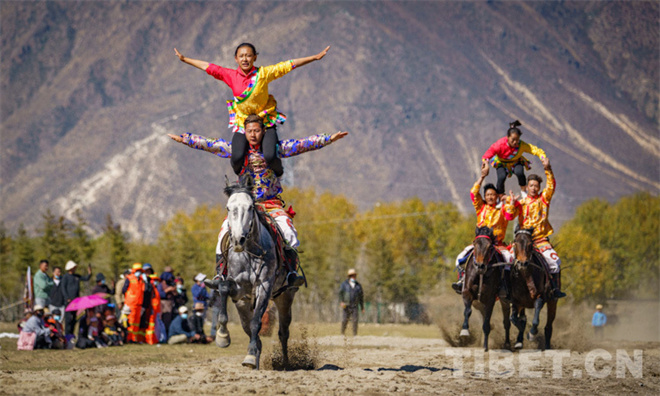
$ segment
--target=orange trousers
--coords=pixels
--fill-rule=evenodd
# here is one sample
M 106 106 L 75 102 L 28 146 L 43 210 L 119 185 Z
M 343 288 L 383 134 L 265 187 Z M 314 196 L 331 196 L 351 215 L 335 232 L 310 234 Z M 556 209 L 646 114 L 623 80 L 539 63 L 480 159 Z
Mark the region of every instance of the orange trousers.
M 140 329 L 141 306 L 130 306 L 131 311 L 129 315 L 128 314 L 127 342 L 133 342 L 137 343 L 145 341 L 145 332 Z
M 149 325 L 146 331 L 146 342 L 151 345 L 154 345 L 158 343 L 158 340 L 155 332 L 156 326 L 157 317 L 157 313 L 152 311 L 152 313 L 149 318 Z

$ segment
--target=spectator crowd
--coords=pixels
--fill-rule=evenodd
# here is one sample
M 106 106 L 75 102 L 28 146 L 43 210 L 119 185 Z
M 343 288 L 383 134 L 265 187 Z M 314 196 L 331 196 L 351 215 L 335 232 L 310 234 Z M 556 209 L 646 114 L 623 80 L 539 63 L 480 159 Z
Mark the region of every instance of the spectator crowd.
M 167 266 L 159 276 L 150 263 L 135 263 L 121 275 L 117 281 L 111 280 L 107 284 L 105 275 L 98 272 L 94 278 L 95 283 L 88 296 L 81 296 L 81 282 L 89 282 L 93 276 L 91 264 L 87 266 L 85 275 L 77 274 L 78 266 L 73 260 L 66 263 L 63 275 L 61 267 L 57 266 L 52 269 L 52 277 L 49 273 L 49 261 L 42 260 L 33 278 L 34 306 L 26 310 L 25 318 L 18 325 L 20 331 L 17 349 L 72 349 L 101 348 L 131 344 L 148 344 L 211 343 L 214 338 L 215 325 L 210 336 L 205 335 L 204 326 L 207 309 L 216 299 L 213 293 L 209 294 L 204 283 L 206 276 L 200 273 L 195 276 L 192 288 L 192 314 L 189 314 L 187 291 L 182 277 L 174 275 L 172 267 Z

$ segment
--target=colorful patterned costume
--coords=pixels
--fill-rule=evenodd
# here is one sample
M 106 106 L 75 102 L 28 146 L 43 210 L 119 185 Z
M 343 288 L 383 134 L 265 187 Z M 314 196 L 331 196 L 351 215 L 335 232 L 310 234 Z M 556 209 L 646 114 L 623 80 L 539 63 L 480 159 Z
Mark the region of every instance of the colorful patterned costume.
M 547 238 L 553 233 L 553 229 L 548 219 L 550 203 L 556 188 L 556 181 L 551 169 L 545 170 L 546 180 L 546 186 L 540 194 L 533 198 L 529 196 L 513 203 L 508 203 L 504 206 L 506 217 L 509 221 L 514 220 L 517 216 L 521 228 L 534 228 L 532 236 L 535 246 L 544 256 L 550 268 L 550 273 L 558 273 L 561 262 L 554 249 Z
M 522 163 L 527 170 L 531 169 L 530 161 L 523 157 L 523 153 L 529 153 L 538 157 L 542 160 L 546 158 L 545 152 L 541 149 L 533 145 L 527 143 L 521 140 L 518 147 L 513 147 L 509 146 L 507 137 L 503 137 L 492 144 L 482 157 L 482 160 L 489 162 L 495 168 L 503 167 L 507 169 L 508 176 L 511 176 L 514 164 Z
M 275 219 L 289 245 L 294 248 L 298 247 L 297 233 L 290 217 L 284 209 L 284 203 L 279 195 L 283 192 L 279 179 L 267 165 L 259 148 L 250 147 L 248 157 L 247 166 L 243 169 L 252 176 L 254 182 L 253 191 L 253 197 L 256 203 L 264 207 Z M 331 143 L 331 136 L 326 134 L 320 134 L 301 139 L 295 139 L 283 140 L 279 142 L 279 154 L 281 158 L 290 157 L 325 147 Z M 217 155 L 222 158 L 229 158 L 231 154 L 231 144 L 223 139 L 211 140 L 202 136 L 185 134 L 182 137 L 184 143 L 190 147 L 209 152 Z M 220 242 L 228 228 L 226 219 L 222 226 L 216 251 L 221 255 Z
M 272 127 L 277 123 L 281 124 L 285 122 L 286 116 L 277 111 L 277 103 L 274 97 L 269 94 L 268 86 L 270 82 L 287 74 L 295 68 L 294 61 L 290 60 L 267 66 L 255 67 L 245 75 L 239 67 L 237 70 L 225 68 L 210 63 L 205 72 L 215 78 L 224 82 L 231 88 L 235 98 L 227 103 L 229 114 L 229 127 L 234 132 L 244 133 L 244 122 L 248 115 L 256 114 L 263 118 L 265 128 Z

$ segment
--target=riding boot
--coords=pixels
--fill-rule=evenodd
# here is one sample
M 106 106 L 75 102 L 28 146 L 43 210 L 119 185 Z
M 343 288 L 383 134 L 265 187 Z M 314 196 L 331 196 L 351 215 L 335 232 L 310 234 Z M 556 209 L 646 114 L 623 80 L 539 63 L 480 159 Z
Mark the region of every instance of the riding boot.
M 452 287 L 457 294 L 461 294 L 462 293 L 465 271 L 460 267 L 458 268 L 459 274 L 459 279 L 456 283 L 452 283 Z
M 553 289 L 553 294 L 555 299 L 563 298 L 567 295 L 561 291 L 561 272 L 558 272 L 554 274 L 551 274 L 551 285 Z
M 299 287 L 305 285 L 305 278 L 299 275 L 296 270 L 297 266 L 298 254 L 294 248 L 285 247 L 284 251 L 285 259 L 285 264 L 289 272 L 288 273 L 286 278 L 288 287 Z
M 222 254 L 216 254 L 216 266 L 215 270 L 216 274 L 212 280 L 208 279 L 208 278 L 204 280 L 204 284 L 211 289 L 214 290 L 218 289 L 220 283 L 224 278 L 224 274 L 220 273 L 222 265 L 224 258 Z M 226 267 L 225 270 L 226 272 Z

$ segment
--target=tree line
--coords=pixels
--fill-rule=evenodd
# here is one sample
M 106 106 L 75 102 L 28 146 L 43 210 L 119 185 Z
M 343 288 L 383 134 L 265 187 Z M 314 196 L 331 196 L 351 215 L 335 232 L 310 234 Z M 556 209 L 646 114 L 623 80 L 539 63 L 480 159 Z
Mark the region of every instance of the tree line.
M 299 298 L 309 303 L 325 302 L 336 297 L 336 290 L 350 268 L 356 268 L 365 287 L 367 301 L 414 303 L 423 295 L 449 291 L 449 283 L 455 279 L 454 257 L 473 240 L 476 216 L 463 216 L 453 204 L 444 202 L 424 202 L 416 197 L 397 202 L 378 203 L 370 210 L 359 212 L 356 205 L 343 195 L 291 188 L 283 195 L 288 204 L 292 204 L 296 214 L 294 221 L 299 233 L 302 266 L 310 285 L 299 293 Z M 191 213 L 180 211 L 160 227 L 157 240 L 150 242 L 130 238 L 108 214 L 101 235 L 91 237 L 83 213 L 77 210 L 72 220 L 46 211 L 38 228 L 29 232 L 21 225 L 12 232 L 0 223 L 0 305 L 21 299 L 26 268 L 37 269 L 38 260 L 45 258 L 54 266 L 63 266 L 69 259 L 85 266 L 91 262 L 94 271 L 115 279 L 134 262 L 150 262 L 158 272 L 169 264 L 188 284 L 197 272 L 213 275 L 217 234 L 227 211 L 221 206 L 200 205 Z M 612 204 L 595 198 L 578 207 L 573 218 L 562 226 L 552 239 L 562 260 L 565 288 L 575 301 L 628 297 L 632 295 L 657 298 L 660 267 L 660 199 L 647 193 L 639 193 Z M 507 240 L 511 241 L 511 224 Z

